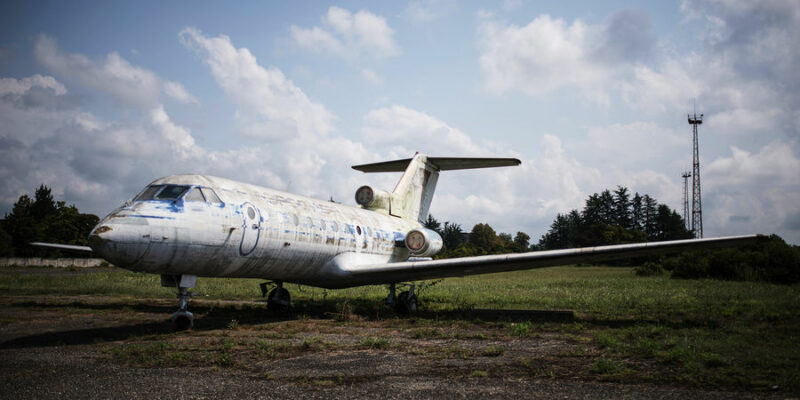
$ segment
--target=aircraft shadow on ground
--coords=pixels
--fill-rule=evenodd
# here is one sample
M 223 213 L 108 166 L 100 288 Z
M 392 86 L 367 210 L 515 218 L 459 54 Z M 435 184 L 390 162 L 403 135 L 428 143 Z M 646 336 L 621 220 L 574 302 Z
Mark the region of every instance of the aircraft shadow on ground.
M 290 312 L 278 312 L 268 311 L 264 302 L 240 302 L 216 303 L 212 301 L 193 302 L 190 308 L 196 317 L 193 331 L 210 331 L 228 328 L 233 320 L 239 326 L 260 325 L 295 320 L 300 316 L 322 319 L 347 320 L 354 316 L 362 320 L 376 320 L 396 318 L 414 318 L 459 321 L 529 321 L 535 323 L 572 323 L 577 321 L 598 327 L 621 328 L 636 325 L 657 325 L 675 328 L 707 327 L 719 323 L 712 320 L 689 320 L 669 321 L 637 318 L 612 320 L 576 318 L 572 310 L 477 309 L 470 308 L 442 311 L 432 311 L 423 309 L 409 317 L 398 316 L 388 305 L 368 299 L 349 299 L 342 301 L 323 301 L 305 300 L 295 301 Z M 150 335 L 172 334 L 169 317 L 176 309 L 174 305 L 139 303 L 89 303 L 76 301 L 69 303 L 53 304 L 30 302 L 15 303 L 11 306 L 26 309 L 62 309 L 66 307 L 81 310 L 121 312 L 130 311 L 164 316 L 162 320 L 141 322 L 125 325 L 66 330 L 58 330 L 57 321 L 53 324 L 54 331 L 23 336 L 0 343 L 0 349 L 27 348 L 72 345 L 81 345 L 124 340 Z
M 372 320 L 398 317 L 390 307 L 373 301 L 349 299 L 345 301 L 296 301 L 291 312 L 274 312 L 266 310 L 266 304 L 250 303 L 218 304 L 206 302 L 192 304 L 191 311 L 196 314 L 194 331 L 208 331 L 228 328 L 232 320 L 240 326 L 255 325 L 293 320 L 302 315 L 323 319 L 347 319 L 349 314 L 364 320 Z M 31 302 L 13 303 L 14 307 L 29 309 L 58 309 L 67 307 L 95 311 L 128 311 L 164 315 L 164 320 L 143 322 L 117 326 L 52 331 L 19 337 L 0 343 L 0 349 L 9 349 L 91 344 L 124 340 L 150 335 L 168 334 L 172 332 L 168 317 L 176 310 L 174 306 L 139 303 L 114 303 L 96 304 L 76 301 L 62 304 L 51 304 Z M 542 322 L 572 322 L 574 317 L 573 311 L 507 310 L 476 309 L 432 312 L 423 310 L 407 318 L 430 318 L 442 320 L 523 321 Z M 58 324 L 54 323 L 53 327 L 58 330 Z
M 143 336 L 173 333 L 168 317 L 177 309 L 174 307 L 139 304 L 99 304 L 71 303 L 58 305 L 34 303 L 15 303 L 15 307 L 22 307 L 56 309 L 66 307 L 100 311 L 117 310 L 121 312 L 127 310 L 165 315 L 163 320 L 143 322 L 117 326 L 67 330 L 59 330 L 19 337 L 0 343 L 0 349 L 25 348 L 91 344 L 131 339 Z M 292 314 L 268 312 L 264 307 L 253 306 L 238 309 L 230 306 L 221 307 L 216 305 L 198 305 L 190 309 L 196 315 L 194 331 L 208 331 L 227 328 L 232 319 L 243 325 L 252 325 L 296 319 Z M 54 321 L 53 327 L 58 330 L 58 323 Z

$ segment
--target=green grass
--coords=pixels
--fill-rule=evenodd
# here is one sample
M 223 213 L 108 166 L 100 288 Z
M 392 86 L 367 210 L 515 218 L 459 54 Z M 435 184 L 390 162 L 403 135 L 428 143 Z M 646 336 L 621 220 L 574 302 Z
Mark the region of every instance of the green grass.
M 609 380 L 624 380 L 632 375 L 643 381 L 732 390 L 767 390 L 774 386 L 790 391 L 800 391 L 800 345 L 800 285 L 788 286 L 754 282 L 733 282 L 709 280 L 674 280 L 664 276 L 636 277 L 633 268 L 599 267 L 556 267 L 535 270 L 447 279 L 420 291 L 421 313 L 412 319 L 396 322 L 405 337 L 412 339 L 466 338 L 487 339 L 483 329 L 498 328 L 505 340 L 527 340 L 551 334 L 590 348 L 599 356 L 591 361 L 588 372 Z M 110 268 L 99 268 L 96 272 L 52 275 L 26 272 L 25 268 L 1 268 L 0 273 L 0 293 L 5 296 L 48 295 L 81 295 L 173 300 L 173 289 L 160 287 L 159 277 Z M 388 292 L 382 285 L 339 290 L 330 290 L 286 285 L 291 294 L 298 320 L 269 327 L 271 334 L 263 337 L 281 338 L 306 329 L 308 315 L 327 315 L 333 324 L 361 324 L 366 319 L 397 318 L 382 302 Z M 200 278 L 194 291 L 211 300 L 261 300 L 257 279 Z M 479 309 L 499 309 L 574 310 L 577 320 L 568 323 L 526 321 L 483 321 L 470 314 Z M 116 357 L 147 365 L 183 365 L 192 353 L 187 349 L 164 348 L 149 344 L 126 348 Z M 435 350 L 439 357 L 469 359 L 477 355 L 500 356 L 506 351 L 503 346 L 491 347 L 483 355 L 453 344 Z M 366 337 L 355 348 L 384 349 L 393 345 L 389 337 Z M 287 352 L 287 345 L 262 343 L 251 346 L 253 350 L 272 356 Z M 231 352 L 218 344 L 212 365 L 229 366 Z M 226 327 L 232 332 L 243 328 L 245 321 L 232 315 Z M 325 344 L 312 337 L 303 343 L 310 348 L 326 348 Z M 659 369 L 656 374 L 646 368 Z

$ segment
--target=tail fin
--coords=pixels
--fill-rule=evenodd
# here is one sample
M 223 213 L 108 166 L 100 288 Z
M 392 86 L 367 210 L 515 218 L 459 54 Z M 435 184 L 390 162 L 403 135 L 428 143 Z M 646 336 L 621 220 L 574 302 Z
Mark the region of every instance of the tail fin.
M 458 158 L 428 157 L 422 154 L 416 154 L 414 158 L 353 166 L 352 168 L 366 173 L 371 172 L 398 172 L 405 171 L 391 195 L 390 214 L 398 217 L 416 220 L 422 222 L 427 218 L 429 209 L 440 171 L 451 170 L 483 168 L 511 166 L 519 165 L 521 161 L 514 158 Z

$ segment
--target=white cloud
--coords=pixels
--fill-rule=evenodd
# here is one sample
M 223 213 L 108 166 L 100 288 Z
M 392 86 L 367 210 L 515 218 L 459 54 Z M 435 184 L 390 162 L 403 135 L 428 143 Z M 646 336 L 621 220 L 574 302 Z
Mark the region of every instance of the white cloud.
M 163 82 L 163 90 L 166 95 L 180 102 L 185 103 L 199 104 L 198 99 L 188 92 L 183 86 L 176 82 L 168 81 Z
M 243 126 L 242 131 L 252 136 L 272 139 L 289 138 L 297 135 L 306 137 L 329 134 L 332 130 L 334 115 L 323 105 L 312 100 L 277 68 L 266 69 L 259 64 L 255 56 L 246 48 L 235 48 L 227 36 L 208 37 L 195 28 L 187 28 L 181 31 L 179 37 L 184 46 L 197 52 L 210 68 L 212 75 L 228 96 L 239 108 L 238 117 Z
M 372 57 L 379 58 L 395 56 L 399 54 L 400 50 L 394 39 L 394 30 L 389 27 L 385 19 L 366 10 L 361 10 L 354 14 L 348 10 L 335 6 L 329 8 L 327 15 L 320 17 L 323 27 L 303 28 L 294 25 L 290 27 L 290 32 L 294 41 L 298 46 L 312 51 L 327 52 L 350 59 L 362 57 Z
M 157 131 L 162 133 L 163 137 L 172 145 L 175 152 L 181 156 L 181 158 L 186 158 L 190 156 L 202 156 L 204 151 L 195 145 L 195 141 L 187 129 L 177 125 L 172 122 L 162 106 L 150 110 L 150 122 Z
M 593 63 L 590 59 L 591 42 L 594 29 L 577 20 L 568 25 L 564 20 L 541 14 L 524 27 L 513 25 L 506 26 L 495 22 L 486 22 L 480 29 L 479 46 L 482 52 L 479 61 L 484 75 L 486 88 L 492 92 L 500 93 L 514 89 L 518 89 L 532 95 L 543 94 L 562 86 L 590 84 L 600 81 L 607 76 L 607 72 Z
M 606 23 L 599 25 L 589 25 L 577 19 L 571 22 L 545 14 L 539 15 L 526 25 L 521 27 L 490 20 L 484 22 L 479 29 L 478 47 L 482 51 L 479 60 L 486 89 L 495 94 L 518 90 L 533 96 L 542 95 L 565 87 L 574 88 L 587 92 L 589 101 L 607 105 L 608 100 L 597 92 L 609 89 L 609 81 L 613 82 L 629 74 L 633 67 L 649 61 L 656 43 L 651 31 L 651 23 L 649 15 L 638 11 L 622 10 L 611 15 Z
M 405 12 L 412 20 L 421 23 L 432 23 L 445 17 L 455 11 L 458 7 L 458 3 L 454 0 L 415 0 L 409 2 Z
M 67 93 L 66 87 L 51 76 L 44 76 L 36 74 L 32 76 L 18 80 L 14 78 L 0 78 L 0 96 L 11 95 L 21 96 L 28 92 L 32 88 L 36 87 L 40 88 L 51 89 L 57 95 L 63 95 Z
M 368 68 L 363 68 L 361 71 L 363 78 L 372 84 L 378 86 L 382 86 L 384 82 L 383 78 L 376 73 L 372 70 Z
M 666 129 L 652 122 L 637 121 L 627 124 L 613 124 L 605 126 L 587 127 L 587 137 L 579 142 L 575 147 L 588 157 L 585 162 L 591 160 L 597 165 L 613 165 L 617 168 L 636 166 L 637 170 L 665 157 L 670 157 L 677 152 L 691 147 L 690 136 L 683 132 Z M 659 143 L 655 147 L 653 143 Z
M 388 152 L 389 157 L 406 158 L 417 152 L 433 155 L 439 155 L 443 151 L 452 154 L 462 156 L 485 154 L 485 149 L 473 143 L 468 135 L 425 113 L 397 105 L 376 109 L 371 111 L 364 116 L 364 123 L 361 128 L 362 140 L 373 148 L 381 149 L 384 154 Z
M 170 96 L 180 101 L 191 101 L 192 97 L 183 87 L 176 83 L 162 80 L 154 73 L 146 69 L 131 64 L 115 52 L 110 53 L 102 60 L 92 60 L 81 54 L 71 54 L 63 52 L 58 46 L 55 40 L 45 35 L 40 35 L 35 39 L 34 54 L 38 62 L 67 81 L 108 94 L 118 101 L 125 105 L 138 107 L 144 109 L 150 109 L 159 105 L 162 90 Z
M 731 156 L 714 160 L 702 171 L 704 226 L 713 228 L 711 234 L 732 234 L 746 232 L 772 233 L 779 232 L 786 239 L 794 243 L 800 242 L 800 229 L 787 227 L 786 221 L 800 214 L 800 173 L 800 158 L 787 143 L 778 140 L 770 143 L 754 153 L 731 146 Z

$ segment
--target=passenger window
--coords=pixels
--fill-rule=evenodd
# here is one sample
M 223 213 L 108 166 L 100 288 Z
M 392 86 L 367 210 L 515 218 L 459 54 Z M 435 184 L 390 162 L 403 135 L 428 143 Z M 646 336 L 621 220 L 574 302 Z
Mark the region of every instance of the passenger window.
M 180 197 L 190 186 L 178 185 L 168 185 L 155 196 L 156 199 L 165 200 L 174 200 Z
M 193 189 L 188 193 L 184 199 L 185 201 L 194 202 L 204 202 L 206 201 L 199 188 L 194 188 L 196 189 Z
M 200 188 L 201 191 L 205 198 L 207 202 L 218 204 L 221 204 L 222 202 L 220 199 L 212 189 L 203 187 L 205 188 Z
M 135 201 L 141 201 L 152 200 L 154 196 L 163 186 L 161 185 L 152 185 L 154 186 L 150 186 L 135 199 Z

